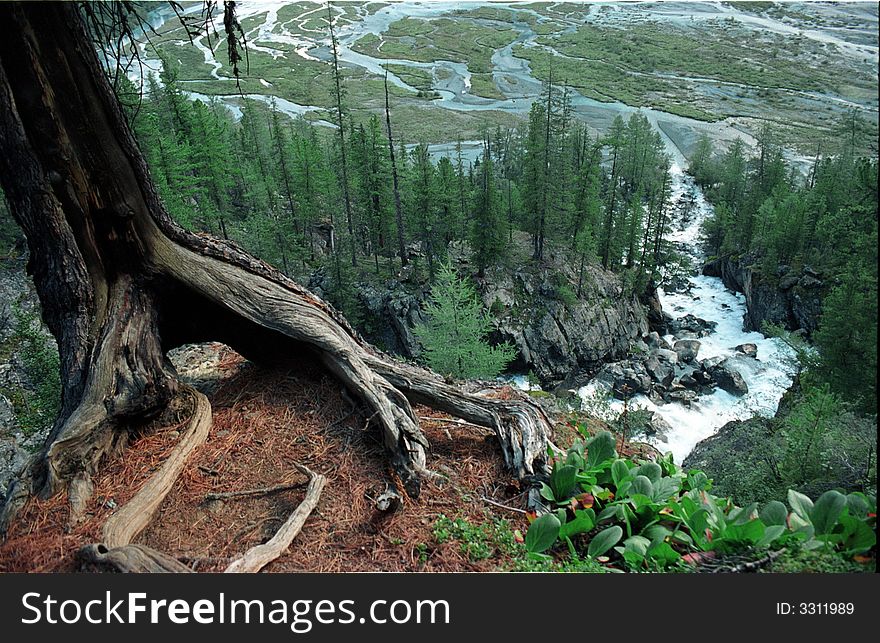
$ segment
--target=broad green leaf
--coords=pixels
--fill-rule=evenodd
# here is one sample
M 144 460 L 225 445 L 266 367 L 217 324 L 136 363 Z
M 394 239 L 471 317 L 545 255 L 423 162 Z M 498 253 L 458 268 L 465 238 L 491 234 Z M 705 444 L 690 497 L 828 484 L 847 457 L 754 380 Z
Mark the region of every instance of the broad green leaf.
M 671 541 L 690 547 L 694 547 L 695 542 L 693 538 L 684 531 L 683 530 L 679 530 L 673 532 L 670 536 Z
M 872 549 L 876 544 L 876 533 L 867 523 L 857 518 L 850 516 L 843 516 L 840 521 L 852 521 L 850 524 L 850 535 L 843 542 L 843 547 L 847 554 L 852 555 L 864 553 Z
M 756 543 L 756 547 L 763 548 L 768 546 L 786 531 L 785 525 L 771 525 L 766 527 L 763 537 Z
M 864 494 L 858 492 L 854 492 L 847 495 L 847 506 L 850 515 L 856 518 L 864 518 L 867 514 L 869 505 L 865 498 Z
M 658 463 L 662 468 L 665 475 L 669 475 L 670 476 L 678 474 L 680 470 L 678 466 L 674 464 L 674 458 L 672 453 L 669 452 L 659 458 Z
M 626 551 L 634 552 L 644 557 L 652 541 L 643 536 L 637 535 L 626 539 L 624 542 L 624 547 Z
M 805 521 L 810 522 L 810 514 L 813 508 L 813 503 L 811 499 L 805 495 L 790 489 L 787 496 L 789 504 L 796 515 Z
M 636 493 L 630 495 L 628 499 L 633 505 L 636 511 L 639 511 L 647 507 L 655 507 L 655 511 L 650 513 L 656 513 L 656 506 L 652 498 L 643 494 Z
M 785 525 L 788 514 L 788 510 L 784 503 L 774 500 L 767 503 L 761 510 L 758 517 L 767 525 Z
M 668 498 L 679 491 L 679 481 L 677 478 L 665 477 L 653 482 L 653 486 L 652 497 L 655 502 L 662 502 L 668 499 Z
M 828 534 L 832 532 L 841 514 L 846 506 L 847 502 L 846 496 L 835 490 L 829 490 L 822 494 L 815 504 L 810 514 L 811 521 L 815 529 L 817 534 Z
M 575 535 L 588 532 L 595 527 L 595 512 L 591 509 L 581 510 L 575 512 L 575 517 L 562 525 L 559 534 L 559 538 L 570 538 Z
M 653 542 L 647 552 L 646 557 L 659 563 L 663 566 L 677 562 L 682 556 L 672 548 L 669 544 L 662 540 Z
M 687 480 L 689 489 L 699 491 L 708 489 L 709 485 L 709 480 L 707 476 L 704 472 L 698 470 L 694 470 L 688 473 Z
M 570 497 L 575 489 L 575 483 L 577 472 L 577 467 L 566 464 L 554 466 L 549 483 L 556 501 L 561 503 Z
M 651 541 L 662 540 L 671 535 L 672 531 L 661 525 L 652 525 L 643 530 L 641 533 Z
M 542 483 L 540 494 L 542 497 L 550 502 L 556 502 L 555 496 L 550 486 L 545 483 Z
M 565 464 L 574 467 L 578 470 L 583 469 L 585 465 L 585 462 L 583 456 L 575 450 L 569 449 L 566 457 Z
M 598 514 L 597 522 L 598 522 L 619 516 L 622 510 L 622 505 L 609 505 Z
M 753 519 L 753 515 L 757 508 L 757 503 L 750 503 L 752 504 L 730 513 L 732 514 L 728 517 L 729 521 L 736 525 L 742 525 Z
M 586 465 L 588 469 L 593 469 L 616 456 L 616 443 L 615 439 L 609 431 L 602 431 L 589 441 L 586 446 L 587 450 L 587 456 Z
M 630 477 L 630 470 L 625 460 L 619 459 L 613 462 L 611 469 L 612 479 L 615 485 L 618 489 L 618 493 L 620 493 L 619 489 L 622 481 Z
M 619 547 L 614 548 L 618 551 L 622 550 L 621 554 L 628 566 L 632 569 L 636 570 L 643 566 L 645 559 L 644 555 L 634 551 Z
M 651 462 L 642 465 L 636 470 L 636 474 L 645 476 L 653 483 L 657 482 L 662 476 L 662 470 L 659 464 Z
M 594 558 L 604 554 L 620 541 L 623 535 L 623 531 L 620 526 L 615 525 L 605 529 L 594 536 L 589 544 L 588 551 L 589 556 Z
M 526 535 L 525 544 L 528 552 L 535 553 L 543 552 L 550 548 L 556 541 L 561 528 L 560 522 L 556 515 L 547 513 L 537 518 L 530 526 Z
M 793 533 L 797 534 L 805 541 L 809 541 L 813 538 L 815 531 L 814 527 L 809 521 L 802 518 L 796 513 L 789 514 L 788 520 L 789 528 Z
M 753 545 L 761 541 L 765 534 L 766 528 L 764 524 L 759 520 L 757 519 L 741 524 L 728 525 L 724 533 L 724 540 L 746 543 Z
M 648 497 L 652 497 L 653 491 L 653 486 L 650 480 L 646 476 L 638 475 L 633 480 L 629 492 L 629 496 L 633 496 L 637 494 L 643 495 Z

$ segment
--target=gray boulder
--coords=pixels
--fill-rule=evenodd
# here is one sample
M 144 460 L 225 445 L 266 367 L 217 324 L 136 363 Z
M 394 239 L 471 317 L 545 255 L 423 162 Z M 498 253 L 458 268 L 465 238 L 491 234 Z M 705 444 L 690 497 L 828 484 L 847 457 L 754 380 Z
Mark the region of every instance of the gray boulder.
M 749 389 L 741 374 L 734 368 L 730 360 L 725 360 L 719 364 L 710 368 L 709 373 L 720 388 L 733 395 L 740 396 L 747 394 Z
M 734 350 L 748 357 L 757 358 L 757 353 L 758 349 L 755 343 L 746 343 L 736 346 Z
M 695 340 L 685 339 L 676 341 L 673 348 L 678 357 L 679 361 L 686 363 L 691 363 L 696 359 L 701 343 Z
M 665 361 L 661 361 L 656 354 L 652 354 L 644 361 L 644 367 L 647 373 L 653 381 L 668 387 L 672 382 L 674 378 L 674 370 L 671 364 Z

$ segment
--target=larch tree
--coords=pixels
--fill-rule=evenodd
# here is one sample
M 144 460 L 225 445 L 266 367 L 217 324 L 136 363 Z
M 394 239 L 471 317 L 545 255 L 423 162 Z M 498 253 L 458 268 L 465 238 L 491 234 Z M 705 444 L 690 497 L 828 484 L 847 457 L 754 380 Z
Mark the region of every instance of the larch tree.
M 426 441 L 409 401 L 424 403 L 496 431 L 506 464 L 521 476 L 545 472 L 550 422 L 541 408 L 524 397 L 507 400 L 488 399 L 462 386 L 450 385 L 433 372 L 398 362 L 367 344 L 335 309 L 289 278 L 228 242 L 183 230 L 168 214 L 95 49 L 80 7 L 73 3 L 1 3 L 0 8 L 0 148 L 0 182 L 12 215 L 23 231 L 29 247 L 29 269 L 42 305 L 43 319 L 58 342 L 62 386 L 61 409 L 42 450 L 8 492 L 1 517 L 4 528 L 33 493 L 46 497 L 68 489 L 73 518 L 92 491 L 91 479 L 103 457 L 133 429 L 162 414 L 176 400 L 199 412 L 199 422 L 210 421 L 209 405 L 203 395 L 181 384 L 166 355 L 171 348 L 190 342 L 220 340 L 256 363 L 311 359 L 324 365 L 361 401 L 381 431 L 390 460 L 409 494 L 416 496 L 426 472 Z M 224 25 L 235 25 L 234 3 L 227 2 Z

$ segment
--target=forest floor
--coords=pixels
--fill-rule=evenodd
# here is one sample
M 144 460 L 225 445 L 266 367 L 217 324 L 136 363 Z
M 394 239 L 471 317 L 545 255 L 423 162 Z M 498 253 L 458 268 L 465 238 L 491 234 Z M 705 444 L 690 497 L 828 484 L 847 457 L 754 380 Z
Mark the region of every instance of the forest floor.
M 284 370 L 261 370 L 226 348 L 218 365 L 226 375 L 209 394 L 214 420 L 207 441 L 196 450 L 149 526 L 133 541 L 164 551 L 196 571 L 220 571 L 236 556 L 271 537 L 304 497 L 305 484 L 286 491 L 250 497 L 206 502 L 206 494 L 268 487 L 304 481 L 293 465 L 296 460 L 329 479 L 316 509 L 287 552 L 267 567 L 267 571 L 486 571 L 504 567 L 509 557 L 501 550 L 514 546 L 513 530 L 527 530 L 526 515 L 490 504 L 485 498 L 520 509 L 525 507 L 525 494 L 511 474 L 505 471 L 495 437 L 477 427 L 457 424 L 425 407 L 415 408 L 430 444 L 429 468 L 449 478 L 444 483 L 425 482 L 419 500 L 403 499 L 403 507 L 390 514 L 375 509 L 375 497 L 397 486 L 378 433 L 333 377 L 306 364 Z M 0 548 L 0 571 L 77 571 L 77 550 L 86 543 L 99 542 L 102 526 L 111 513 L 131 498 L 161 464 L 176 443 L 188 412 L 181 408 L 167 426 L 149 428 L 101 467 L 85 518 L 69 530 L 66 495 L 30 501 Z M 456 539 L 456 532 L 474 525 L 469 541 L 482 541 L 480 548 Z

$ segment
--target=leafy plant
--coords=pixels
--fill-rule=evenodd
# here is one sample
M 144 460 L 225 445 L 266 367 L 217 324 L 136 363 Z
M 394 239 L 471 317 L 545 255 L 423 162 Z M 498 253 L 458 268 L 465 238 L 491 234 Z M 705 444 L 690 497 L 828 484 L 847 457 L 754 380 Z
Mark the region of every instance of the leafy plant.
M 699 559 L 699 552 L 729 553 L 778 547 L 797 546 L 807 551 L 824 548 L 850 557 L 870 553 L 876 545 L 876 499 L 861 493 L 844 494 L 834 490 L 825 492 L 815 502 L 795 490 L 788 491 L 788 506 L 775 499 L 762 506 L 755 502 L 740 508 L 730 498 L 711 495 L 711 480 L 700 470 L 683 471 L 675 465 L 670 454 L 654 462 L 638 462 L 617 456 L 613 435 L 602 431 L 587 442 L 576 442 L 562 458 L 557 458 L 541 493 L 551 510 L 533 519 L 524 543 L 532 559 L 548 560 L 548 551 L 558 542 L 565 543 L 573 559 L 584 553 L 595 560 L 614 553 L 632 570 L 665 569 Z

